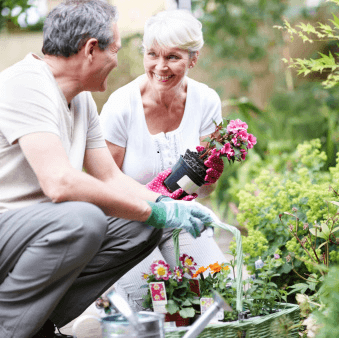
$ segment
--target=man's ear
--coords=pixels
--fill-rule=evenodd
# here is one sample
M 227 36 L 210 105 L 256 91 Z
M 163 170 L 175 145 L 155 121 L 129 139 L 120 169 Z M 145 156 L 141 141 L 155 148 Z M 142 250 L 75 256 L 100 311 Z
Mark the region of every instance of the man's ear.
M 84 54 L 87 59 L 91 62 L 93 61 L 93 57 L 95 52 L 95 50 L 98 46 L 98 40 L 94 38 L 91 38 L 85 43 L 84 48 Z

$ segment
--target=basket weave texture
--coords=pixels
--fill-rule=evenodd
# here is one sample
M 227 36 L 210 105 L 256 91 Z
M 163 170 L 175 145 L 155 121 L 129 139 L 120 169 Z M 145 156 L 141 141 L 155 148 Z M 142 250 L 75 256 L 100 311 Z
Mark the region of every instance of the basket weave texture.
M 300 310 L 298 305 L 286 303 L 280 303 L 279 306 L 280 311 L 268 315 L 255 317 L 240 321 L 226 322 L 215 324 L 210 324 L 199 334 L 198 338 L 274 338 L 281 337 L 276 332 L 276 327 L 272 327 L 272 323 L 281 318 L 287 316 L 293 323 L 293 325 L 297 325 L 300 320 Z M 240 231 L 234 227 L 220 222 L 218 223 L 212 223 L 211 226 L 221 228 L 229 231 L 234 234 L 237 248 L 237 264 L 238 262 L 236 279 L 237 287 L 237 310 L 242 312 L 242 273 L 243 257 Z M 182 330 L 178 329 L 173 331 L 169 331 L 165 333 L 165 338 L 181 338 L 187 331 L 187 327 Z M 179 252 L 179 235 L 180 231 L 176 230 L 173 234 L 173 238 L 176 258 L 178 264 Z M 298 327 L 291 327 L 289 334 L 289 338 L 298 338 Z

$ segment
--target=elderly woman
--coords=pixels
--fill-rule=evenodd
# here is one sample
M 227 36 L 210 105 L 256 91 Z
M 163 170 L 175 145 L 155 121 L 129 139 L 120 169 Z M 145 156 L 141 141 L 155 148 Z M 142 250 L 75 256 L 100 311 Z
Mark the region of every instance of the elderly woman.
M 217 93 L 206 85 L 187 77 L 188 71 L 196 65 L 200 50 L 203 46 L 202 25 L 192 14 L 184 10 L 163 11 L 149 19 L 145 25 L 143 41 L 145 74 L 140 76 L 130 83 L 114 92 L 104 106 L 100 116 L 106 142 L 114 160 L 123 172 L 145 185 L 156 178 L 158 174 L 173 166 L 186 149 L 195 150 L 198 145 L 204 145 L 203 140 L 215 130 L 215 123 L 222 122 L 220 98 Z M 142 272 L 149 272 L 151 263 L 155 260 L 164 260 L 174 268 L 175 262 L 171 229 L 165 229 L 161 243 L 153 253 L 119 280 L 115 285 L 118 291 L 124 294 L 133 308 L 137 311 L 142 309 L 142 296 L 147 290 L 139 288 L 146 282 L 141 279 Z M 180 233 L 180 251 L 193 257 L 198 266 L 206 266 L 217 261 L 221 263 L 227 261 L 213 239 L 213 230 L 204 231 L 200 238 L 194 239 L 187 233 Z M 213 185 L 203 185 L 196 193 L 201 197 L 208 195 L 213 189 Z

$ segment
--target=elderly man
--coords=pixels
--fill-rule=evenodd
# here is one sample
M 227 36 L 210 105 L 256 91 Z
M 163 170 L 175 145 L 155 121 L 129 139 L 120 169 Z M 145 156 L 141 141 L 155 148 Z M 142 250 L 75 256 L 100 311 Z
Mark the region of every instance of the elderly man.
M 122 173 L 112 159 L 101 132 L 95 104 L 89 91 L 106 91 L 108 74 L 117 66 L 117 56 L 121 43 L 118 29 L 116 8 L 100 0 L 71 0 L 57 6 L 47 17 L 44 27 L 43 49 L 44 59 L 30 53 L 21 61 L 0 74 L 0 337 L 54 337 L 54 324 L 60 328 L 79 315 L 101 294 L 131 268 L 142 260 L 155 248 L 161 237 L 163 227 L 186 228 L 194 237 L 198 237 L 205 224 L 212 220 L 210 212 L 197 203 L 175 201 L 148 190 L 142 185 Z

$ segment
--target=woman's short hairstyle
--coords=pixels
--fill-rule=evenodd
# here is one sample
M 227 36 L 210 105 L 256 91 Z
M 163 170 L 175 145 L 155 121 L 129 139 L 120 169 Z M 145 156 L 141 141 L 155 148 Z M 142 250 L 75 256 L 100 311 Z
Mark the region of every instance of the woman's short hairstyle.
M 192 53 L 199 51 L 202 47 L 204 43 L 202 31 L 202 25 L 188 10 L 169 10 L 160 12 L 146 21 L 144 29 L 143 48 L 150 49 L 154 44 L 158 44 L 161 47 L 176 47 Z
M 42 53 L 49 55 L 69 57 L 78 53 L 78 52 L 90 37 L 98 40 L 98 45 L 101 50 L 105 50 L 113 41 L 113 37 L 112 24 L 116 22 L 118 18 L 118 13 L 116 7 L 109 4 L 103 0 L 66 0 L 54 8 L 48 15 L 44 23 L 43 34 L 43 44 Z

